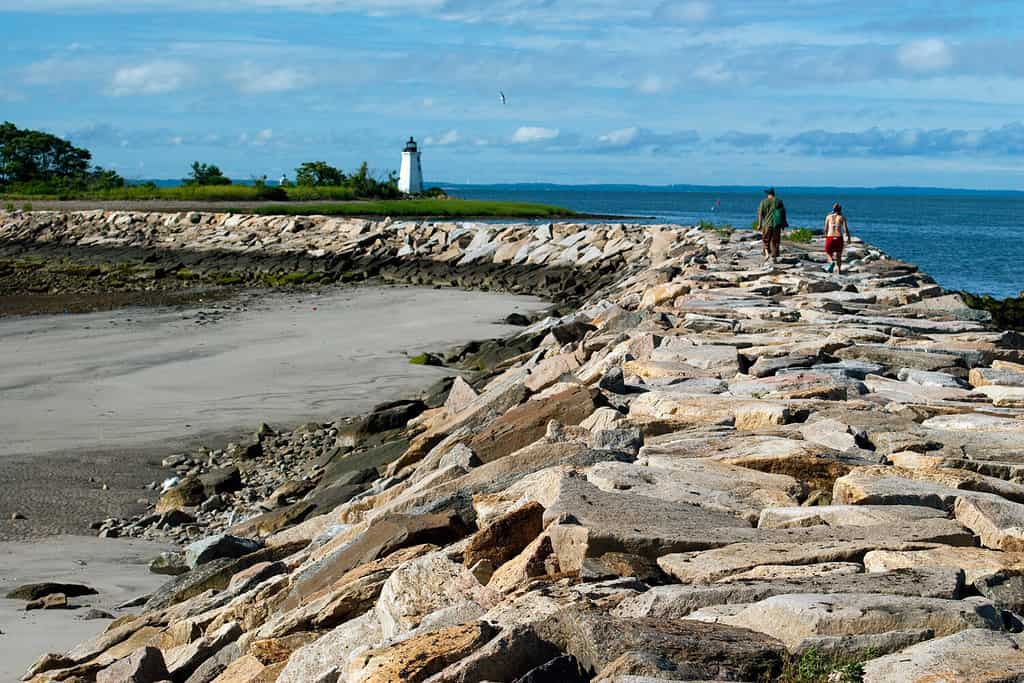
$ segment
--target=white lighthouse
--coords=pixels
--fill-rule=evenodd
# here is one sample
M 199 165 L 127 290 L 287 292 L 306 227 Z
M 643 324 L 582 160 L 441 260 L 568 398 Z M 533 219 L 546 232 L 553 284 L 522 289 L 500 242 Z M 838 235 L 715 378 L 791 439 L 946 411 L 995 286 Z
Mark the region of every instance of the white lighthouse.
M 398 187 L 399 191 L 408 194 L 420 194 L 423 190 L 422 174 L 420 156 L 417 144 L 411 136 L 403 151 L 401 167 Z

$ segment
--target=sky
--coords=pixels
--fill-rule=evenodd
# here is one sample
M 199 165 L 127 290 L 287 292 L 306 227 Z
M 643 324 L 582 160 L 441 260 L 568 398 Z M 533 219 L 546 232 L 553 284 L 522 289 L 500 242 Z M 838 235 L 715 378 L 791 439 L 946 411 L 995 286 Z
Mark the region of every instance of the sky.
M 131 179 L 183 177 L 192 161 L 215 163 L 235 179 L 288 176 L 303 161 L 323 160 L 349 171 L 365 160 L 379 174 L 398 168 L 403 144 L 411 134 L 422 144 L 424 175 L 431 181 L 486 183 L 512 182 L 875 186 L 890 185 L 1024 190 L 1024 2 L 1012 0 L 475 0 L 0 0 L 0 120 L 55 133 L 93 151 L 94 161 Z

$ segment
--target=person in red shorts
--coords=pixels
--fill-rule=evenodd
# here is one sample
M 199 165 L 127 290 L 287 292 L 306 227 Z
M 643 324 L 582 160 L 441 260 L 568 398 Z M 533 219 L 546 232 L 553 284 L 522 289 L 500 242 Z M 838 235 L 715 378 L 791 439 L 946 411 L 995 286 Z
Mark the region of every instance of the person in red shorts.
M 825 251 L 830 264 L 825 269 L 829 272 L 837 271 L 840 275 L 842 272 L 842 257 L 844 246 L 844 235 L 847 242 L 850 238 L 847 220 L 843 214 L 841 205 L 837 203 L 833 206 L 832 213 L 825 218 Z

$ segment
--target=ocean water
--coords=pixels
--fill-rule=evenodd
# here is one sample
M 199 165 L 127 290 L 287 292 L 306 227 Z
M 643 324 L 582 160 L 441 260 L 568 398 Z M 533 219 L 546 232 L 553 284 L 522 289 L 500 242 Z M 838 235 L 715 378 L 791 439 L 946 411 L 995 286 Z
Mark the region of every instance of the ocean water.
M 1017 296 L 1024 288 L 1024 193 L 977 193 L 960 191 L 884 189 L 880 190 L 808 189 L 780 190 L 778 195 L 784 200 L 791 226 L 821 229 L 834 201 L 842 204 L 853 234 L 878 247 L 894 257 L 915 263 L 945 288 L 1001 297 Z M 599 186 L 445 186 L 452 195 L 463 198 L 537 202 L 559 205 L 581 212 L 642 217 L 683 224 L 695 224 L 702 220 L 749 229 L 763 194 L 753 188 L 708 188 L 690 189 Z

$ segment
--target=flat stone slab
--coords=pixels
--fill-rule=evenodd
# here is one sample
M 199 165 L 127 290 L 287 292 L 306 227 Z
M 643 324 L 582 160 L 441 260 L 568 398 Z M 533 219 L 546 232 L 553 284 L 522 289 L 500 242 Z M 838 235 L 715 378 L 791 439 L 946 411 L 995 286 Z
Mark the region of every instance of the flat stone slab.
M 709 510 L 695 505 L 682 504 L 635 494 L 629 495 L 604 491 L 578 476 L 566 476 L 561 479 L 558 495 L 544 513 L 545 524 L 559 520 L 563 526 L 577 525 L 586 531 L 586 557 L 594 557 L 610 552 L 621 552 L 653 558 L 669 553 L 717 547 L 742 540 L 752 540 L 757 533 L 748 523 L 731 514 Z
M 946 512 L 927 507 L 904 505 L 829 505 L 831 506 L 765 508 L 761 512 L 758 523 L 758 528 L 765 529 L 795 528 L 821 525 L 834 526 L 860 526 L 897 525 L 912 521 L 928 519 L 948 519 Z
M 1021 680 L 1024 669 L 1024 635 L 1007 633 L 985 629 L 967 629 L 958 633 L 920 643 L 895 653 L 865 662 L 863 679 L 865 683 L 891 683 L 895 681 L 958 683 L 1002 683 Z
M 1024 552 L 1024 505 L 1014 502 L 989 499 L 979 499 L 959 498 L 956 502 L 954 510 L 957 521 L 978 535 L 984 547 L 1010 552 Z
M 998 610 L 986 599 L 977 597 L 958 600 L 871 594 L 837 594 L 806 593 L 774 596 L 749 605 L 730 605 L 704 608 L 690 614 L 687 619 L 730 625 L 758 631 L 782 641 L 792 653 L 816 646 L 819 639 L 849 636 L 875 636 L 895 632 L 891 641 L 885 638 L 870 640 L 876 650 L 892 651 L 891 645 L 902 646 L 904 633 L 925 631 L 940 637 L 971 628 L 1002 630 L 1002 619 Z M 930 636 L 921 634 L 922 640 Z
M 859 468 L 836 480 L 833 491 L 833 500 L 838 504 L 873 505 L 915 505 L 931 507 L 943 510 L 952 510 L 957 499 L 963 497 L 991 498 L 1018 501 L 1024 500 L 1024 486 L 1014 483 L 964 470 L 945 468 L 928 468 L 906 469 L 888 466 Z
M 630 403 L 630 416 L 640 420 L 663 421 L 670 424 L 683 426 L 727 425 L 748 430 L 774 425 L 782 425 L 791 421 L 792 416 L 786 403 L 782 402 L 748 400 L 721 396 L 691 396 L 675 394 L 664 390 L 657 390 L 642 394 Z
M 704 459 L 674 458 L 663 456 L 652 456 L 632 464 L 617 462 L 598 463 L 587 471 L 587 480 L 605 491 L 628 492 L 668 501 L 692 504 L 709 509 L 739 514 L 752 522 L 763 507 L 775 505 L 796 505 L 802 490 L 802 485 L 790 476 L 765 473 Z
M 1011 572 L 1024 570 L 1024 553 L 1008 553 L 972 547 L 935 547 L 930 549 L 910 550 L 889 550 L 881 549 L 868 552 L 863 558 L 863 563 L 868 572 L 882 572 L 905 568 L 947 567 L 961 569 L 964 573 L 966 583 L 973 584 L 980 578 L 1001 572 Z
M 664 671 L 672 672 L 678 680 L 722 679 L 727 680 L 758 680 L 770 675 L 779 667 L 784 650 L 778 641 L 753 631 L 724 625 L 688 621 L 673 622 L 657 619 L 615 617 L 580 605 L 560 611 L 535 626 L 541 638 L 554 644 L 562 651 L 575 656 L 586 672 L 599 674 L 619 658 L 628 653 L 656 659 Z
M 709 550 L 664 555 L 658 558 L 658 566 L 681 583 L 709 583 L 765 565 L 804 565 L 831 562 L 857 561 L 870 551 L 880 549 L 913 550 L 931 547 L 935 544 L 973 545 L 973 537 L 954 521 L 942 519 L 926 519 L 893 527 L 884 525 L 860 527 L 818 527 L 758 530 L 757 542 L 744 542 Z
M 820 574 L 788 579 L 768 580 L 757 579 L 731 580 L 702 585 L 685 585 L 675 584 L 653 587 L 649 591 L 625 598 L 613 612 L 622 616 L 681 619 L 697 609 L 717 605 L 753 603 L 775 595 L 798 593 L 870 593 L 938 598 L 952 600 L 960 597 L 964 586 L 963 573 L 954 567 L 920 567 L 873 573 Z
M 970 384 L 977 388 L 988 386 L 1024 387 L 1024 372 L 991 368 L 972 368 L 969 374 L 969 380 Z

